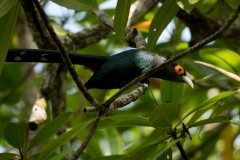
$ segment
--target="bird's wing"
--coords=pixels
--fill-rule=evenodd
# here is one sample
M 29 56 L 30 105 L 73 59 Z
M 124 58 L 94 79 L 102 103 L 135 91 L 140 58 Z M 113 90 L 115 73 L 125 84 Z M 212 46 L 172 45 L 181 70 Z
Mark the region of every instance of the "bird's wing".
M 113 56 L 101 66 L 99 70 L 96 71 L 86 84 L 85 84 L 87 88 L 99 88 L 103 89 L 120 88 L 122 87 L 135 78 L 140 75 L 151 67 L 150 63 L 152 60 L 152 56 L 150 57 L 143 57 L 145 53 L 139 53 L 139 50 L 129 50 L 131 51 L 126 51 L 119 54 Z

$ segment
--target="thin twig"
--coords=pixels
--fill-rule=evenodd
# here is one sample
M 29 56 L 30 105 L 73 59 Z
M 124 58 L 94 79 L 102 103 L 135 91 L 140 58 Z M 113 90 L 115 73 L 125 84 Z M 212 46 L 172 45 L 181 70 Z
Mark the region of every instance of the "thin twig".
M 187 153 L 184 149 L 181 143 L 179 142 L 181 141 L 177 141 L 176 144 L 179 151 L 181 155 L 184 160 L 189 160 L 190 158 Z M 176 129 L 171 129 L 169 133 L 174 140 L 178 140 L 179 138 L 178 139 Z
M 74 154 L 72 160 L 77 160 L 79 157 L 83 152 L 89 143 L 97 128 L 100 121 L 101 121 L 102 115 L 101 117 L 102 113 L 99 111 L 97 116 L 91 127 L 89 132 L 87 136 L 84 140 L 80 147 L 77 150 Z
M 33 1 L 41 16 L 47 29 L 49 33 L 53 39 L 57 46 L 60 51 L 63 58 L 64 63 L 66 64 L 70 73 L 72 77 L 79 89 L 83 94 L 88 101 L 94 106 L 97 107 L 100 105 L 98 101 L 92 97 L 83 84 L 82 80 L 79 78 L 78 74 L 73 65 L 67 53 L 65 48 L 62 44 L 60 40 L 52 27 L 49 23 L 49 21 L 46 14 L 42 8 L 38 0 L 33 0 Z
M 214 131 L 210 133 L 208 133 L 210 134 L 206 137 L 204 139 L 201 144 L 200 144 L 194 148 L 190 148 L 188 149 L 186 154 L 190 157 L 194 157 L 194 156 L 198 151 L 202 150 L 209 144 L 210 144 L 217 139 L 220 135 L 219 133 L 227 126 L 229 125 L 225 123 L 223 123 L 218 126 L 215 126 L 212 130 Z M 175 157 L 175 160 L 182 160 L 182 155 L 178 155 L 180 156 Z
M 181 143 L 179 142 L 176 143 L 176 144 L 180 152 L 180 154 L 181 154 L 183 159 L 185 160 L 189 160 L 190 159 L 183 147 Z

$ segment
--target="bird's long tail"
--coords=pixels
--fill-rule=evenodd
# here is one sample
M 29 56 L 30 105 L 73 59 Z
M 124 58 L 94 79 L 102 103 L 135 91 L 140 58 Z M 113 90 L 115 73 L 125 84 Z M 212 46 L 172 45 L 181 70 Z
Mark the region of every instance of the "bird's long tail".
M 63 60 L 61 55 L 59 51 L 52 50 L 38 49 L 11 49 L 9 50 L 5 61 L 8 62 L 33 62 L 52 63 L 63 63 Z M 103 56 L 88 54 L 79 54 L 70 52 L 69 54 L 68 52 L 69 57 L 74 65 L 75 64 L 83 65 L 88 68 L 92 70 L 92 71 L 96 71 L 103 63 L 105 63 L 108 58 L 107 56 Z

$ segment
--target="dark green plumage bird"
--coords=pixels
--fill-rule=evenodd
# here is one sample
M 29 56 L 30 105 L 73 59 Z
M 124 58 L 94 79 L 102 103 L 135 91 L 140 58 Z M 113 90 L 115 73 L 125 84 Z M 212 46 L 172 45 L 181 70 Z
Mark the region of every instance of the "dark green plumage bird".
M 85 83 L 87 89 L 95 88 L 100 89 L 109 89 L 120 88 L 124 86 L 128 83 L 135 78 L 151 69 L 156 67 L 165 61 L 159 56 L 145 50 L 132 49 L 110 56 L 104 56 L 84 54 L 69 53 L 69 56 L 73 64 L 83 65 L 88 68 L 92 70 L 94 73 L 90 79 Z M 49 50 L 31 49 L 13 49 L 9 50 L 6 58 L 6 62 L 34 62 L 57 63 L 63 63 L 61 55 L 58 51 Z M 184 82 L 188 84 L 193 88 L 193 84 L 189 77 L 186 76 L 186 72 L 182 66 L 173 63 L 164 67 L 154 74 L 149 77 L 158 78 L 178 82 Z

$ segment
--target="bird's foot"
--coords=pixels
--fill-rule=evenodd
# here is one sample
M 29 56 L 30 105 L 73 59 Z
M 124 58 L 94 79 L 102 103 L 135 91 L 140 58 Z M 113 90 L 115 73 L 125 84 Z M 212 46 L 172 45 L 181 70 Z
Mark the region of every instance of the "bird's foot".
M 148 79 L 144 79 L 146 80 L 141 80 L 143 81 L 139 82 L 137 87 L 141 86 L 145 88 L 147 88 L 148 87 L 150 82 L 149 81 Z
M 98 109 L 95 107 L 85 107 L 83 111 L 84 113 L 91 112 L 97 112 Z

